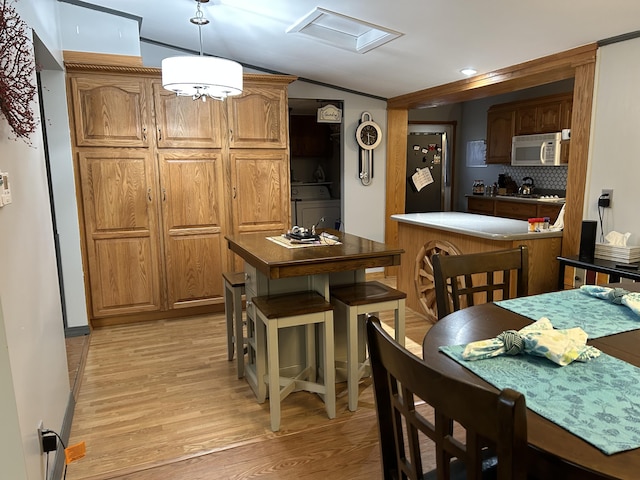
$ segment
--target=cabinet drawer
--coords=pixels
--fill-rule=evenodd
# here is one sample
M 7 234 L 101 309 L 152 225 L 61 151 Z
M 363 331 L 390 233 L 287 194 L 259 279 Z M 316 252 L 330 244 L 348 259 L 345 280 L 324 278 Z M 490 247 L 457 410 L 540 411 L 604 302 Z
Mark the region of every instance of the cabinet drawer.
M 537 216 L 537 205 L 534 203 L 523 203 L 507 201 L 502 202 L 496 202 L 495 211 L 496 216 L 523 220 L 527 220 L 529 218 Z
M 468 212 L 490 215 L 494 215 L 494 205 L 495 203 L 493 199 L 478 197 L 479 198 L 471 197 L 467 197 L 467 208 Z

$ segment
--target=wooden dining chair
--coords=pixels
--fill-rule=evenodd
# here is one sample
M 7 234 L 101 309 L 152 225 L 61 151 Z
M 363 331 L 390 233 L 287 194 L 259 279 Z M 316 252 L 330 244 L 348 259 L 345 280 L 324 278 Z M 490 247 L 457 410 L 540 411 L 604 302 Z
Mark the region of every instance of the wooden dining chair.
M 370 317 L 366 322 L 380 439 L 383 479 L 475 479 L 522 480 L 526 479 L 527 427 L 525 398 L 521 393 L 508 389 L 496 392 L 441 374 L 393 340 L 384 330 L 376 317 Z M 425 472 L 423 454 L 435 442 L 435 468 Z M 454 437 L 454 422 L 465 430 L 463 441 L 458 431 Z M 428 405 L 432 409 L 434 421 L 429 419 Z
M 516 248 L 496 251 L 450 256 L 444 256 L 437 254 L 432 256 L 438 320 L 442 318 L 453 311 L 476 304 L 511 298 L 515 296 L 528 296 L 528 251 L 526 246 L 522 245 Z M 514 271 L 515 280 L 511 277 Z M 500 292 L 500 296 L 496 296 L 496 292 Z

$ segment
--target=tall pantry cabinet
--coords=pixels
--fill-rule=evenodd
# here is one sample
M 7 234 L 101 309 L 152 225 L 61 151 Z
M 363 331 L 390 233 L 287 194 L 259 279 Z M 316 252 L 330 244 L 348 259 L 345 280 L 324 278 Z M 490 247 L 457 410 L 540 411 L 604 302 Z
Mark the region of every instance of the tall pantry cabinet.
M 289 225 L 289 165 L 286 86 L 295 78 L 286 76 L 246 75 L 243 95 L 223 101 L 195 101 L 189 97 L 178 97 L 161 86 L 159 70 L 141 67 L 115 67 L 67 63 L 69 106 L 83 242 L 83 254 L 90 315 L 93 326 L 200 313 L 211 310 L 211 305 L 222 307 L 223 288 L 221 272 L 239 266 L 226 247 L 225 234 L 250 232 L 281 233 Z

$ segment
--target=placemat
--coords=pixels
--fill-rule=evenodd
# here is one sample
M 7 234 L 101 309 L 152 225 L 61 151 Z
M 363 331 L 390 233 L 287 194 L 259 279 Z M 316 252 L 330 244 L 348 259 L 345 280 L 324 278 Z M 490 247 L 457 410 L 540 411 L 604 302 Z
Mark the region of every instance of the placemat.
M 575 362 L 563 367 L 558 366 L 545 358 L 528 355 L 504 356 L 475 361 L 464 361 L 461 356 L 464 346 L 444 346 L 439 349 L 459 363 L 498 389 L 511 388 L 524 394 L 528 408 L 588 442 L 608 455 L 640 447 L 640 368 L 603 353 L 597 358 L 585 363 Z
M 548 317 L 556 329 L 579 327 L 585 331 L 590 339 L 597 338 L 633 330 L 640 329 L 640 318 L 625 306 L 616 304 L 594 297 L 582 292 L 578 289 L 574 289 L 505 300 L 495 302 L 496 305 L 534 320 L 544 317 Z
M 324 237 L 319 237 L 321 238 L 317 242 L 301 243 L 292 243 L 290 239 L 289 239 L 284 236 L 273 236 L 269 237 L 265 237 L 269 240 L 287 248 L 301 248 L 319 246 L 327 246 L 340 245 L 341 242 Z

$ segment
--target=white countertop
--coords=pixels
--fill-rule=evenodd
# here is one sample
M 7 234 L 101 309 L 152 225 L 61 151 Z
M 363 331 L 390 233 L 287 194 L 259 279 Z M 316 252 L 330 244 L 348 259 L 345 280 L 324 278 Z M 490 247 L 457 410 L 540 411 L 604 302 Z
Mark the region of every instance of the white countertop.
M 518 220 L 460 212 L 431 212 L 427 213 L 396 214 L 390 217 L 394 220 L 400 222 L 478 237 L 504 241 L 544 238 L 562 237 L 562 231 L 528 232 L 528 221 Z

